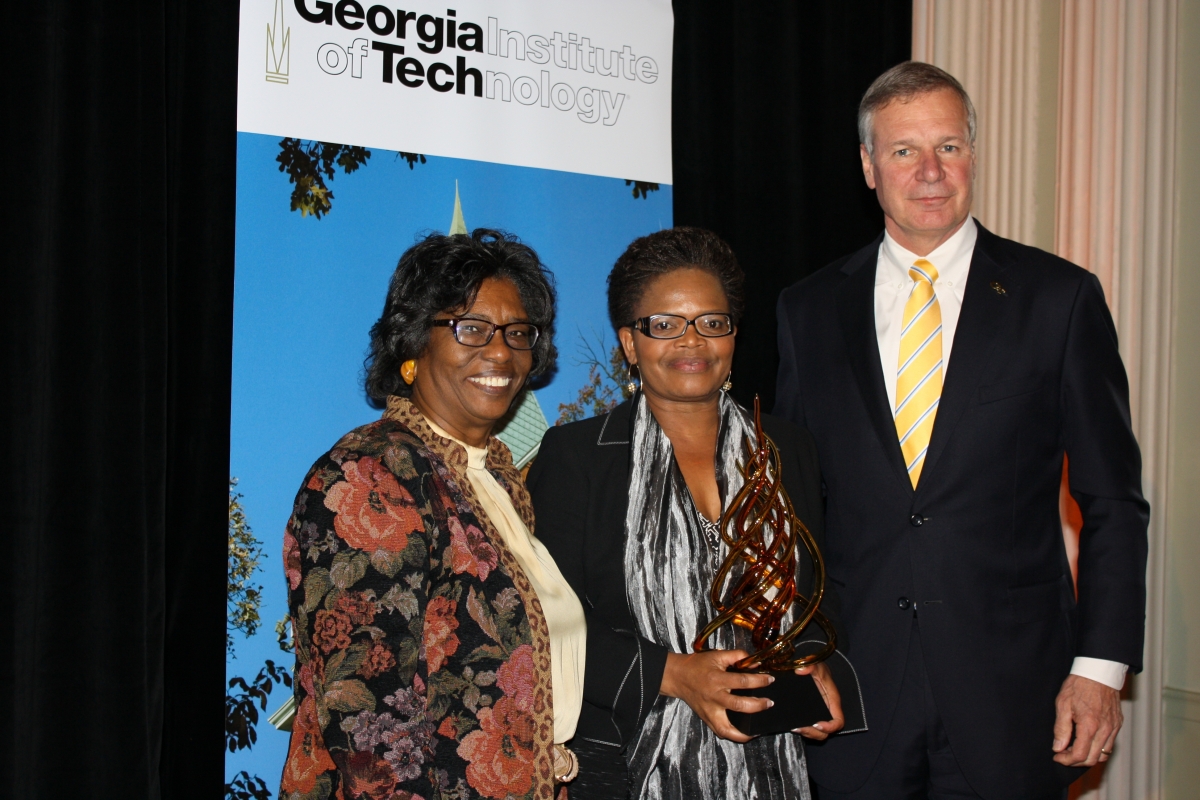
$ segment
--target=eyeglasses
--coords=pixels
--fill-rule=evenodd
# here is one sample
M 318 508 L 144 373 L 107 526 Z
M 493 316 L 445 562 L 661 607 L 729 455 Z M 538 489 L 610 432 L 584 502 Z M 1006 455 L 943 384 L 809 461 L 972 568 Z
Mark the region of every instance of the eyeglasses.
M 512 350 L 527 351 L 533 349 L 540 333 L 539 327 L 530 323 L 516 322 L 500 325 L 477 319 L 436 319 L 430 324 L 434 327 L 450 327 L 458 344 L 471 347 L 483 347 L 489 343 L 497 330 L 502 331 L 504 341 Z
M 731 335 L 734 331 L 731 315 L 720 313 L 702 315 L 690 320 L 678 315 L 654 315 L 637 319 L 633 322 L 632 327 L 650 338 L 659 339 L 674 339 L 683 337 L 689 325 L 693 325 L 699 335 L 709 338 L 717 338 Z

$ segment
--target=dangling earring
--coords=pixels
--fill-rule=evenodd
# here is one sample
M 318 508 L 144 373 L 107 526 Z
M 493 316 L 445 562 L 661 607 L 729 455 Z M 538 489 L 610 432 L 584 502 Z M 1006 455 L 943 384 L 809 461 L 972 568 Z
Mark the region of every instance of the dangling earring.
M 722 390 L 727 392 L 731 390 L 733 385 L 732 386 L 731 378 L 732 372 L 730 372 L 726 380 L 721 387 Z
M 405 383 L 409 385 L 413 384 L 416 374 L 417 365 L 415 359 L 410 359 L 404 362 L 403 362 L 400 368 L 400 374 Z
M 636 364 L 630 364 L 628 371 L 629 380 L 625 387 L 631 396 L 640 388 L 640 372 L 639 374 L 637 383 L 635 383 L 635 371 L 639 369 Z

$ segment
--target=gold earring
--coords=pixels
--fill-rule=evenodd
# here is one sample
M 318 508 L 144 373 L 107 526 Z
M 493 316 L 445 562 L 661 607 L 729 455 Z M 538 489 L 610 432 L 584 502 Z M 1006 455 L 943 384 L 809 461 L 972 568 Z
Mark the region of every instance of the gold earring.
M 640 385 L 640 373 L 637 384 L 635 381 L 635 371 L 638 369 L 636 364 L 630 364 L 627 374 L 629 378 L 625 388 L 630 395 L 635 394 Z
M 409 385 L 413 384 L 416 376 L 416 369 L 417 367 L 415 359 L 410 359 L 402 363 L 400 370 L 401 378 Z
M 730 372 L 726 380 L 721 387 L 722 390 L 727 392 L 731 390 L 733 385 L 732 386 L 731 378 L 732 372 Z

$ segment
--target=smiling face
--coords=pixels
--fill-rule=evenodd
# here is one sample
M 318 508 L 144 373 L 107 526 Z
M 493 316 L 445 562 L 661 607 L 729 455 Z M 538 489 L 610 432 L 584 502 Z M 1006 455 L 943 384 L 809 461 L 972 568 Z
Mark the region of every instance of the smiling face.
M 524 386 L 533 364 L 533 351 L 511 350 L 498 330 L 484 347 L 470 347 L 458 343 L 450 327 L 435 327 L 430 330 L 429 343 L 419 358 L 413 388 L 412 400 L 421 412 L 451 435 L 473 446 L 484 447 L 494 424 L 506 414 L 516 396 Z M 438 314 L 438 318 L 478 319 L 499 325 L 530 321 L 516 286 L 507 279 L 488 278 L 482 282 L 474 302 L 468 309 Z
M 969 215 L 972 201 L 975 158 L 969 135 L 966 110 L 958 95 L 949 89 L 941 89 L 916 96 L 907 101 L 893 101 L 876 112 L 873 119 L 873 155 L 868 155 L 865 145 L 859 147 L 863 171 L 868 186 L 875 190 L 884 213 L 887 231 L 901 246 L 918 255 L 926 255 L 956 232 Z
M 652 401 L 683 402 L 704 401 L 714 399 L 730 373 L 736 335 L 715 338 L 701 337 L 693 325 L 689 325 L 684 336 L 670 340 L 655 339 L 629 328 L 621 328 L 618 333 L 627 360 L 638 367 L 642 389 Z M 635 310 L 637 318 L 661 314 L 677 315 L 690 319 L 709 313 L 729 313 L 729 303 L 718 279 L 708 272 L 693 268 L 681 268 L 657 277 L 646 286 Z

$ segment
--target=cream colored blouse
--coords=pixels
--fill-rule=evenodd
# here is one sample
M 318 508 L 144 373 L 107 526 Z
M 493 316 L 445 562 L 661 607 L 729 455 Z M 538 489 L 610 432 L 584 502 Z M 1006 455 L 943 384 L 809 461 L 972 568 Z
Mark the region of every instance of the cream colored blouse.
M 573 738 L 581 709 L 586 649 L 586 621 L 581 603 L 543 544 L 531 534 L 513 505 L 510 497 L 485 467 L 487 450 L 470 446 L 450 435 L 426 417 L 426 421 L 436 433 L 457 443 L 464 448 L 468 456 L 467 474 L 485 512 L 524 571 L 539 599 L 549 632 L 551 650 L 552 694 L 555 743 L 560 744 Z

